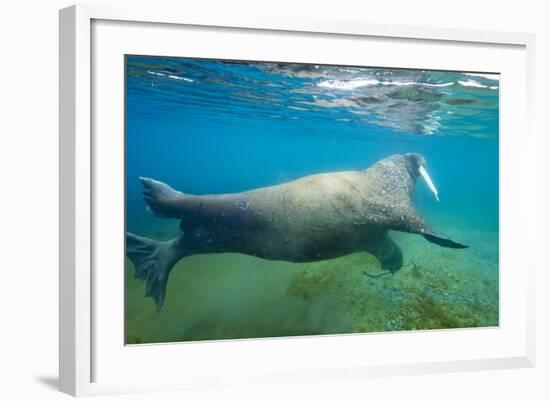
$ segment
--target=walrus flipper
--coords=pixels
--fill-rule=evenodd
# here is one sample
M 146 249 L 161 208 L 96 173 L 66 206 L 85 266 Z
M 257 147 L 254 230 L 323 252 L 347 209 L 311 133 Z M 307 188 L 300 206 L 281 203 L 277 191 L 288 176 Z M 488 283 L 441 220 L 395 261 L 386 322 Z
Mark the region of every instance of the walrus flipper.
M 463 249 L 468 248 L 468 246 L 454 241 L 436 234 L 428 225 L 413 206 L 412 207 L 412 201 L 408 206 L 401 209 L 394 219 L 394 224 L 389 228 L 396 230 L 421 235 L 428 241 L 443 247 L 458 249 Z
M 135 268 L 135 277 L 144 282 L 146 286 L 145 295 L 154 299 L 157 311 L 160 311 L 163 306 L 169 274 L 176 263 L 185 255 L 180 251 L 179 238 L 164 242 L 138 236 L 128 232 L 126 234 L 126 254 L 133 263 Z
M 451 240 L 446 238 L 440 237 L 434 234 L 422 234 L 425 239 L 440 246 L 449 248 L 460 249 L 468 248 L 468 246 Z
M 147 177 L 138 177 L 142 185 L 142 193 L 144 201 L 145 201 L 147 210 L 156 216 L 162 218 L 175 218 L 179 217 L 173 210 L 170 205 L 175 199 L 183 197 L 185 195 L 164 183 Z
M 380 263 L 381 269 L 394 273 L 399 270 L 400 270 L 403 264 L 403 255 L 401 250 L 397 244 L 385 233 L 382 237 L 377 240 L 369 242 L 366 251 L 377 257 Z

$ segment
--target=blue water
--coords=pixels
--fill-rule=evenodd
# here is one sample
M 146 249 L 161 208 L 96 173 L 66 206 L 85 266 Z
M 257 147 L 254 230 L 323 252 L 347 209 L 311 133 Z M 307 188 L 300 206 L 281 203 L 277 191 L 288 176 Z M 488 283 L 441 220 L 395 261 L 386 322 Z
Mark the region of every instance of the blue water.
M 126 223 L 128 232 L 165 240 L 178 234 L 178 222 L 158 218 L 146 212 L 138 176 L 152 177 L 186 193 L 203 194 L 237 192 L 280 183 L 320 172 L 364 169 L 381 159 L 395 153 L 418 152 L 426 158 L 429 172 L 439 191 L 440 202 L 436 202 L 425 184 L 419 180 L 414 198 L 416 207 L 436 231 L 450 234 L 456 241 L 473 241 L 457 263 L 456 254 L 434 253 L 438 267 L 463 263 L 467 268 L 449 268 L 480 274 L 494 292 L 492 299 L 482 301 L 491 306 L 490 318 L 475 320 L 474 326 L 498 324 L 499 133 L 498 123 L 499 85 L 498 75 L 469 73 L 332 66 L 299 65 L 261 62 L 230 62 L 182 58 L 126 56 Z M 243 330 L 247 324 L 254 326 L 261 317 L 250 318 L 231 329 L 200 329 L 198 334 L 189 328 L 189 320 L 202 320 L 200 312 L 178 310 L 176 300 L 161 312 L 164 329 L 154 331 L 159 321 L 150 299 L 143 299 L 143 288 L 136 280 L 127 287 L 127 318 L 128 342 L 155 342 L 194 339 L 235 338 L 288 334 Z M 433 246 L 420 241 L 409 246 L 409 255 L 428 258 Z M 362 315 L 361 325 L 357 324 L 358 318 L 350 318 L 351 331 L 377 331 L 377 325 L 369 326 L 369 318 Z M 343 332 L 329 328 L 329 322 L 305 333 Z M 234 267 L 235 275 L 228 281 L 239 287 L 239 267 Z M 169 289 L 167 299 L 185 296 Z M 400 328 L 390 324 L 384 330 L 412 328 L 404 324 Z M 430 294 L 436 302 L 451 302 Z M 223 264 L 223 259 L 212 259 L 212 264 Z M 289 328 L 288 335 L 304 332 Z M 332 288 L 325 291 L 341 298 Z M 254 266 L 249 257 L 244 264 Z

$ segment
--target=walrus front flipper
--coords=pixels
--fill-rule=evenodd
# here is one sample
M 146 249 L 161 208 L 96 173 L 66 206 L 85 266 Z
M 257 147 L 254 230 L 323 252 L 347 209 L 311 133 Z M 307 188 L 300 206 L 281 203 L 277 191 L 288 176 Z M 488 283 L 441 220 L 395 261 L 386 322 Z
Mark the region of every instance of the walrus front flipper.
M 379 239 L 370 243 L 365 250 L 378 258 L 382 269 L 394 273 L 399 270 L 400 270 L 403 264 L 403 255 L 401 250 L 397 244 L 386 234 Z
M 144 282 L 146 286 L 145 295 L 153 298 L 155 302 L 157 311 L 160 311 L 164 302 L 168 277 L 173 267 L 185 254 L 182 253 L 178 238 L 168 241 L 162 242 L 139 236 L 126 232 L 126 254 L 133 263 L 135 268 L 135 277 Z
M 433 234 L 422 234 L 426 240 L 427 240 L 440 246 L 449 248 L 460 249 L 468 248 L 468 246 L 463 244 L 458 243 L 449 239 L 444 238 L 437 236 Z

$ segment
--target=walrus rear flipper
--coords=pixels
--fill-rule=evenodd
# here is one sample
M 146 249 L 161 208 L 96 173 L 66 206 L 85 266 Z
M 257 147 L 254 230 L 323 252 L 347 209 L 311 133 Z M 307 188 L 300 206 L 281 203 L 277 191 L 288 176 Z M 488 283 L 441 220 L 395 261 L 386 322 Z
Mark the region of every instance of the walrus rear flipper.
M 179 243 L 179 238 L 164 242 L 138 236 L 127 232 L 126 235 L 126 254 L 133 263 L 135 268 L 135 277 L 144 282 L 146 286 L 145 295 L 153 298 L 155 302 L 157 311 L 160 311 L 164 302 L 168 277 L 173 267 L 184 255 L 181 251 Z
M 168 185 L 162 182 L 150 178 L 142 177 L 138 177 L 142 185 L 142 193 L 148 211 L 161 218 L 176 218 L 180 217 L 173 209 L 170 205 L 176 199 L 179 197 L 184 196 L 184 194 L 175 190 Z
M 460 249 L 468 248 L 468 246 L 452 241 L 452 240 L 440 237 L 433 234 L 422 234 L 425 239 L 440 246 L 449 248 Z

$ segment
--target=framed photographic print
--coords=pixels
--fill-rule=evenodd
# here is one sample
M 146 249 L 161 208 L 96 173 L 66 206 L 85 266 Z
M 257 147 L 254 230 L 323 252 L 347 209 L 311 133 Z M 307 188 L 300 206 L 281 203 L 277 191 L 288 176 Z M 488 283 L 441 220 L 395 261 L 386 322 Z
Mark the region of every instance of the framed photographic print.
M 60 11 L 60 132 L 61 137 L 60 390 L 75 395 L 215 387 L 250 382 L 271 382 L 529 366 L 534 363 L 534 302 L 530 232 L 533 226 L 533 135 L 529 126 L 532 112 L 534 39 L 531 35 L 333 22 L 170 14 L 152 10 L 76 6 Z

